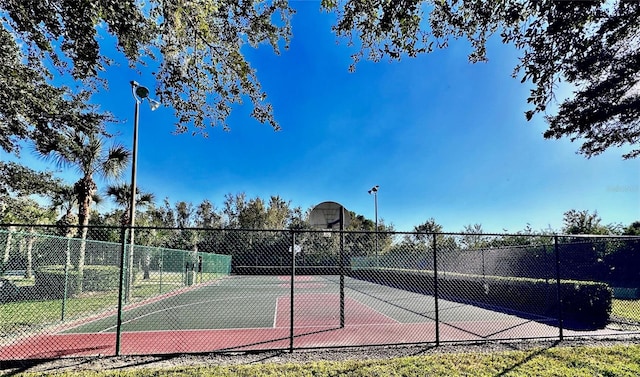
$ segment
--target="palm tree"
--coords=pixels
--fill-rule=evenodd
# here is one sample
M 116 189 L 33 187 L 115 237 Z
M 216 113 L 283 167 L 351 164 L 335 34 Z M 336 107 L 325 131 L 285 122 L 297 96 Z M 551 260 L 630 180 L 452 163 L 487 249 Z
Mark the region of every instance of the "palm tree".
M 94 175 L 99 175 L 108 180 L 120 177 L 127 165 L 131 154 L 124 146 L 118 145 L 111 146 L 107 151 L 105 147 L 103 138 L 95 134 L 86 134 L 76 130 L 65 133 L 65 137 L 59 138 L 56 146 L 44 156 L 51 159 L 60 167 L 66 168 L 71 167 L 77 170 L 81 177 L 72 187 L 77 200 L 78 210 L 78 223 L 81 227 L 81 244 L 76 267 L 78 272 L 77 293 L 82 292 L 82 284 L 85 259 L 86 246 L 90 209 L 98 190 Z
M 121 218 L 121 224 L 126 227 L 130 222 L 129 216 L 131 199 L 131 186 L 128 184 L 118 184 L 116 185 L 109 185 L 107 188 L 107 195 L 111 197 L 115 202 L 118 205 L 124 210 Z M 136 188 L 136 206 L 141 206 L 143 207 L 152 205 L 156 197 L 151 193 L 144 193 L 139 190 L 139 188 Z
M 124 227 L 130 225 L 131 186 L 128 184 L 118 184 L 116 185 L 111 185 L 107 187 L 107 195 L 113 198 L 114 200 L 123 210 L 121 218 L 121 225 Z M 130 288 L 133 283 L 133 271 L 134 255 L 133 250 L 134 240 L 133 232 L 131 229 L 129 233 L 130 238 L 129 243 L 131 247 L 129 254 L 128 268 L 128 283 L 126 286 L 125 300 L 129 302 L 131 292 Z M 136 187 L 136 206 L 148 206 L 152 205 L 155 198 L 152 193 L 143 193 Z M 145 262 L 143 265 L 144 274 L 143 279 L 149 279 L 149 269 L 150 263 L 147 263 L 148 258 L 144 258 Z
M 51 208 L 55 211 L 60 214 L 60 218 L 56 222 L 59 234 L 67 238 L 68 239 L 66 251 L 65 268 L 71 267 L 71 261 L 70 238 L 74 237 L 77 233 L 78 217 L 72 212 L 78 208 L 77 196 L 74 191 L 74 187 L 69 185 L 62 185 L 59 189 L 51 195 Z
M 77 197 L 72 186 L 64 185 L 51 196 L 51 208 L 55 211 L 57 211 L 61 214 L 59 219 L 56 222 L 59 228 L 59 234 L 66 237 L 73 237 L 77 231 L 75 227 L 77 224 L 77 216 L 73 214 L 73 210 L 77 208 Z

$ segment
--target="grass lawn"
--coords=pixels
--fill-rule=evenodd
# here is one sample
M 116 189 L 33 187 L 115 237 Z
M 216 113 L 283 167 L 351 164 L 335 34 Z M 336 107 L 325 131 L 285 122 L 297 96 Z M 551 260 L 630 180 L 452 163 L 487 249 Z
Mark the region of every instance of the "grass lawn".
M 640 323 L 640 300 L 631 300 L 613 299 L 612 306 L 612 312 L 611 314 L 630 320 Z
M 41 301 L 30 301 L 14 302 L 0 305 L 0 334 L 6 334 L 18 331 L 29 327 L 50 324 L 60 321 L 62 312 L 62 300 L 45 300 Z M 72 318 L 83 314 L 87 314 L 99 312 L 117 304 L 117 292 L 105 292 L 90 297 L 72 298 L 68 299 L 66 303 L 65 314 L 66 318 Z
M 329 376 L 532 376 L 640 376 L 640 345 L 605 347 L 566 347 L 542 348 L 525 351 L 515 351 L 488 353 L 439 354 L 379 360 L 352 360 L 340 362 L 328 361 L 320 361 L 304 363 L 262 363 L 247 365 L 171 367 L 162 369 L 154 368 L 121 369 L 115 370 L 60 372 L 55 376 L 161 376 L 166 375 L 189 376 L 312 376 L 316 377 Z M 37 374 L 19 374 L 26 377 Z

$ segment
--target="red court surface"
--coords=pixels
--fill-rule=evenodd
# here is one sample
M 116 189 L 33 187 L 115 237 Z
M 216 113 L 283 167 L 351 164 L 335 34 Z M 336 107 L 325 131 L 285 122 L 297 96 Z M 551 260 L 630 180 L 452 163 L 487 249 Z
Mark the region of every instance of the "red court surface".
M 334 329 L 340 326 L 340 314 L 339 310 L 340 300 L 339 296 L 334 294 L 303 294 L 295 296 L 294 306 L 295 304 L 294 328 L 314 328 Z M 371 308 L 347 297 L 345 300 L 345 322 L 353 326 L 370 326 L 397 323 L 395 320 L 378 312 Z M 278 298 L 275 328 L 290 328 L 290 316 L 291 308 L 290 301 L 290 296 L 283 296 Z M 336 308 L 333 313 L 328 314 L 326 307 Z

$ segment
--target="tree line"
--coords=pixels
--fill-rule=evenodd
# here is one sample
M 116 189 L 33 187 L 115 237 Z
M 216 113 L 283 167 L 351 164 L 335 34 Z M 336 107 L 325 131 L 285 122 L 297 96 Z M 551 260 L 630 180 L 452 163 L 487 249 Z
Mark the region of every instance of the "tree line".
M 93 173 L 99 173 L 106 177 L 120 177 L 100 170 L 90 157 L 82 160 L 91 162 L 86 170 L 88 174 L 72 184 L 64 182 L 49 171 L 39 172 L 14 162 L 0 162 L 0 222 L 8 224 L 56 224 L 63 235 L 73 235 L 74 229 L 89 226 L 117 226 L 129 224 L 130 185 L 115 181 L 100 190 L 93 179 Z M 136 195 L 137 210 L 136 215 L 136 225 L 145 227 L 255 229 L 304 229 L 309 227 L 306 221 L 310 208 L 304 209 L 277 195 L 264 199 L 259 197 L 249 198 L 245 193 L 225 194 L 221 209 L 208 199 L 195 203 L 184 201 L 171 202 L 167 197 L 159 203 L 153 193 L 142 192 L 138 189 Z M 529 226 L 516 234 L 548 234 L 557 233 L 570 234 L 637 235 L 640 231 L 640 221 L 625 225 L 617 223 L 604 224 L 596 211 L 570 209 L 563 214 L 563 227 L 559 229 L 545 229 L 536 231 Z M 351 212 L 352 221 L 347 230 L 366 231 L 375 231 L 375 222 L 362 215 Z M 412 231 L 419 233 L 438 233 L 449 232 L 432 217 L 424 222 L 413 227 Z M 485 233 L 480 223 L 466 225 L 463 229 L 452 231 L 471 235 Z M 107 212 L 100 212 L 97 204 L 102 204 L 109 199 L 117 206 Z M 381 219 L 377 231 L 395 231 L 394 226 Z M 107 166 L 111 164 L 109 155 L 104 155 L 102 163 Z M 123 169 L 114 169 L 121 174 Z M 122 155 L 129 156 L 125 150 Z

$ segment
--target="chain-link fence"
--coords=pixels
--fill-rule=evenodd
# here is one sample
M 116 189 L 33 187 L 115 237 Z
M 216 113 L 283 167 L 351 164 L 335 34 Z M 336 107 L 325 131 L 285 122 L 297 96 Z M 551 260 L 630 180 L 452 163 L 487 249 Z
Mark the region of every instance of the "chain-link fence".
M 0 360 L 89 355 L 186 353 L 430 343 L 535 338 L 560 338 L 578 336 L 613 336 L 640 333 L 640 272 L 640 238 L 588 236 L 386 233 L 334 231 L 138 228 L 131 232 L 124 228 L 91 227 L 60 235 L 57 227 L 11 226 L 0 229 L 0 246 L 3 252 L 0 286 Z
M 93 343 L 99 346 L 87 349 L 88 354 L 109 354 L 120 338 L 122 324 L 127 322 L 127 309 L 159 300 L 186 290 L 198 284 L 205 284 L 230 274 L 232 256 L 132 243 L 128 231 L 117 228 L 87 228 L 85 240 L 77 237 L 82 234 L 81 228 L 65 237 L 56 235 L 58 229 L 51 227 L 25 227 L 13 226 L 6 230 L 0 230 L 0 242 L 3 252 L 0 285 L 0 345 L 15 345 L 9 354 L 13 357 L 41 355 L 57 355 L 61 347 L 73 350 L 82 349 Z M 68 333 L 85 322 L 101 324 L 109 333 L 108 341 L 113 344 L 104 346 L 105 338 L 100 332 L 89 328 L 82 338 L 56 340 L 55 335 Z M 145 230 L 141 230 L 136 241 L 144 241 Z M 118 337 L 113 336 L 114 329 L 118 331 Z M 121 263 L 122 255 L 125 263 Z

